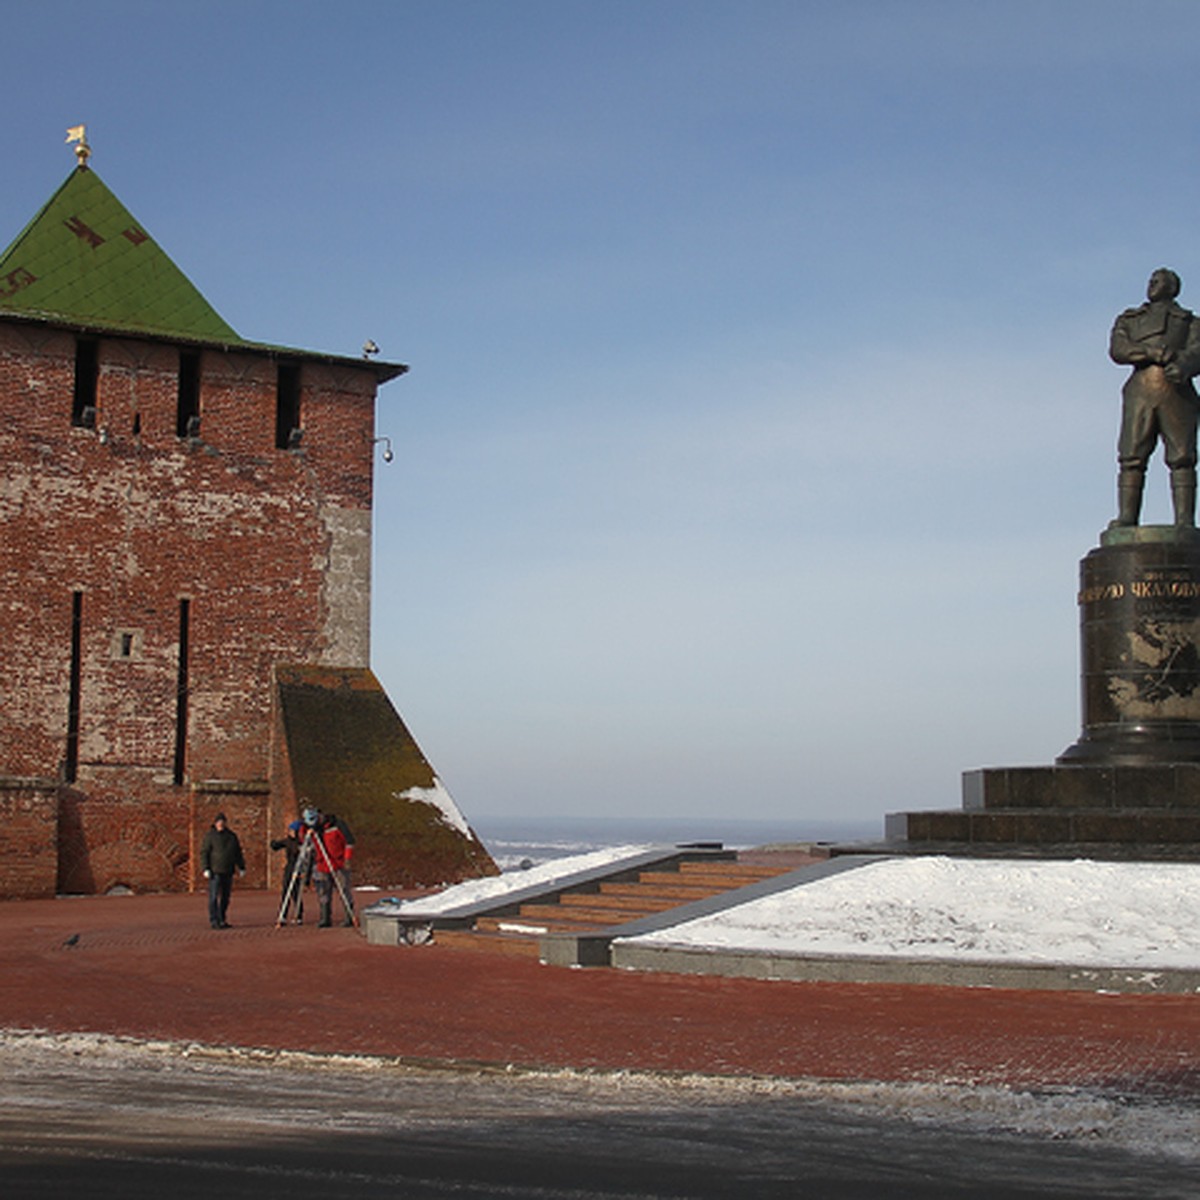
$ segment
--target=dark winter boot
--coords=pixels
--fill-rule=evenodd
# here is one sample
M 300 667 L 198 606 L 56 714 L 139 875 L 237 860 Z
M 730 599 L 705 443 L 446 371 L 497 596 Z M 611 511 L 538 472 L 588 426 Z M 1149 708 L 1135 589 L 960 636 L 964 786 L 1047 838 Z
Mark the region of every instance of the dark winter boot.
M 1195 524 L 1195 515 L 1197 480 L 1196 470 L 1192 468 L 1177 468 L 1171 470 L 1171 487 L 1174 512 L 1174 522 L 1177 527 L 1193 528 Z
M 1118 515 L 1114 521 L 1110 522 L 1110 527 L 1138 526 L 1145 478 L 1145 471 L 1133 470 L 1121 470 L 1118 479 Z

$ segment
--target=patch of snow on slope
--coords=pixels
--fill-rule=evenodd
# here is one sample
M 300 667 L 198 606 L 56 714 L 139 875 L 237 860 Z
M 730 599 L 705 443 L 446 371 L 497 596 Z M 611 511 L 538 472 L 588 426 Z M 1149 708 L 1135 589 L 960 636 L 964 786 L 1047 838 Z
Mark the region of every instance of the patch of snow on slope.
M 400 792 L 392 793 L 395 799 L 404 801 L 430 804 L 441 812 L 444 822 L 457 830 L 465 836 L 470 837 L 472 832 L 454 800 L 435 776 L 433 788 L 412 787 Z

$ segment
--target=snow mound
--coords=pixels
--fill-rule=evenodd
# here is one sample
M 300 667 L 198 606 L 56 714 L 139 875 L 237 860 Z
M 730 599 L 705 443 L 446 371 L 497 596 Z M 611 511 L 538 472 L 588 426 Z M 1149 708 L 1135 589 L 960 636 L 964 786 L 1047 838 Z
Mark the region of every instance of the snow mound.
M 883 860 L 656 932 L 624 940 L 630 944 L 730 951 L 1013 962 L 1147 969 L 1200 969 L 1200 865 L 1069 861 L 970 860 L 942 857 Z

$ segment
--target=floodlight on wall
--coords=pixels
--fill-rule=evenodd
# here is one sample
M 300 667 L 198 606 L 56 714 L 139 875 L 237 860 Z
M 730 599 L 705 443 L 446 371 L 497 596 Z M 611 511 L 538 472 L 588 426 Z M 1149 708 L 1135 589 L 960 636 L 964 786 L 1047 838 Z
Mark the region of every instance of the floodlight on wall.
M 300 450 L 303 437 L 303 429 L 296 427 L 291 430 L 288 439 L 287 450 Z
M 193 439 L 198 439 L 200 435 L 201 420 L 199 415 L 192 415 L 188 417 L 186 424 L 186 437 Z
M 98 432 L 98 440 L 101 445 L 107 445 L 110 440 L 110 434 L 107 427 L 101 427 Z
M 389 436 L 381 436 L 372 439 L 372 444 L 385 443 L 382 453 L 382 458 L 384 462 L 389 464 L 393 461 L 394 457 L 391 440 Z

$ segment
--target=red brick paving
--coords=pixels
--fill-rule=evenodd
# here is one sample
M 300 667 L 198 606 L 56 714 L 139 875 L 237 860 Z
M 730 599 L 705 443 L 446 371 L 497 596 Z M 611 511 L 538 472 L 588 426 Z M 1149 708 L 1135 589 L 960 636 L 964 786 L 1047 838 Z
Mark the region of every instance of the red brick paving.
M 890 985 L 807 984 L 543 967 L 534 961 L 427 946 L 413 949 L 371 946 L 353 929 L 274 928 L 275 894 L 235 890 L 229 931 L 209 930 L 204 896 L 94 897 L 0 903 L 0 1027 L 101 1033 L 230 1045 L 537 1066 L 884 1080 L 979 1082 L 1023 1086 L 1087 1085 L 1174 1095 L 1200 1095 L 1200 997 L 1111 995 Z M 78 945 L 62 945 L 75 932 Z

